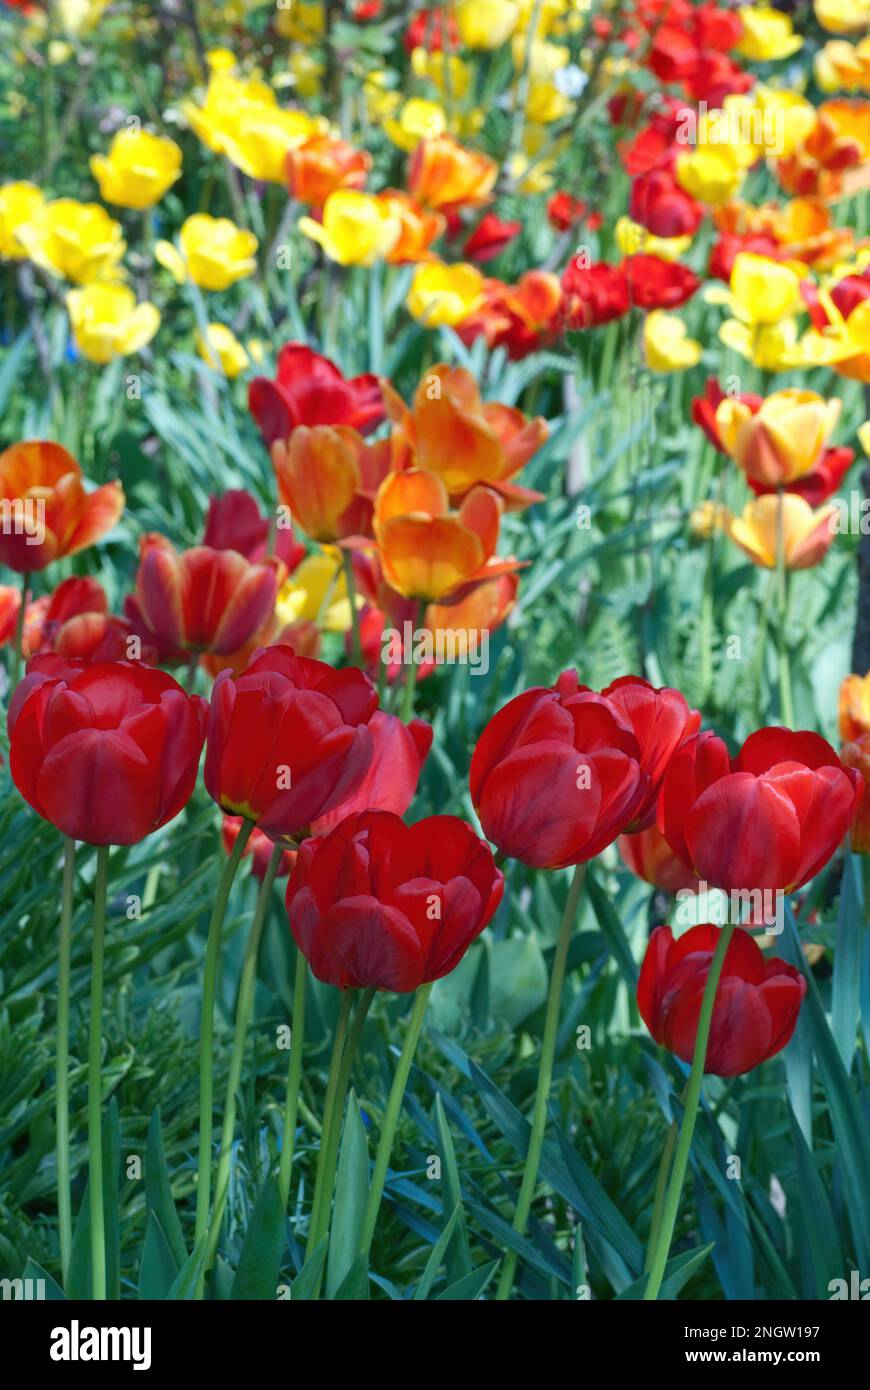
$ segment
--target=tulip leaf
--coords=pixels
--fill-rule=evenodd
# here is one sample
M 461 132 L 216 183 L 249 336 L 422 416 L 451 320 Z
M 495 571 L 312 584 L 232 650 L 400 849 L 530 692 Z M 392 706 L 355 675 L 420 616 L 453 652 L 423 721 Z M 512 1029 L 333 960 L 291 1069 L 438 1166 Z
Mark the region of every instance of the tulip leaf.
M 800 1197 L 800 1216 L 806 1231 L 814 1278 L 814 1297 L 821 1299 L 828 1297 L 828 1283 L 844 1269 L 844 1256 L 836 1239 L 837 1224 L 815 1162 L 794 1113 L 790 1111 L 793 1141 L 795 1146 L 796 1171 Z
M 445 1212 L 455 1208 L 459 1213 L 455 1235 L 448 1245 L 446 1266 L 448 1279 L 453 1282 L 470 1273 L 472 1268 L 466 1221 L 462 1204 L 461 1182 L 452 1138 L 444 1106 L 440 1095 L 436 1095 L 435 1106 L 435 1118 L 441 1162 L 442 1204 Z
M 448 1246 L 459 1221 L 461 1213 L 461 1208 L 458 1204 L 453 1210 L 441 1233 L 432 1248 L 414 1294 L 414 1301 L 425 1301 L 437 1276 Z
M 178 1267 L 156 1215 L 152 1209 L 149 1215 L 142 1253 L 139 1276 L 138 1295 L 139 1300 L 165 1300 L 178 1274 Z
M 167 1301 L 194 1301 L 200 1277 L 204 1269 L 207 1251 L 207 1234 L 202 1237 L 181 1268 L 166 1295 Z
M 863 903 L 863 887 L 861 875 L 861 856 L 849 852 L 845 857 L 841 883 L 834 952 L 831 1006 L 831 1028 L 844 1067 L 850 1071 L 855 1050 L 859 1008 L 860 973 Z
M 435 1301 L 472 1301 L 480 1297 L 491 1281 L 499 1265 L 499 1261 L 494 1261 L 486 1265 L 482 1266 L 450 1285 L 437 1296 Z
M 327 1297 L 332 1299 L 352 1268 L 359 1249 L 369 1188 L 369 1159 L 367 1138 L 356 1097 L 352 1089 L 348 1096 L 338 1164 L 334 1205 L 329 1241 L 327 1273 Z
M 29 1280 L 38 1286 L 41 1281 L 40 1296 L 47 1301 L 66 1301 L 66 1296 L 61 1288 L 54 1278 L 49 1274 L 36 1262 L 32 1258 L 28 1259 L 21 1277 L 23 1281 Z
M 145 1158 L 145 1198 L 147 1208 L 156 1218 L 178 1268 L 187 1260 L 188 1254 L 180 1222 L 172 1195 L 170 1178 L 163 1144 L 160 1109 L 158 1105 L 151 1114 Z
M 291 1301 L 305 1301 L 309 1300 L 320 1283 L 327 1253 L 328 1240 L 325 1236 L 322 1241 L 316 1246 L 311 1255 L 306 1261 L 296 1279 L 291 1283 L 290 1290 Z
M 600 929 L 620 970 L 633 998 L 636 992 L 638 976 L 638 970 L 620 920 L 609 898 L 598 882 L 592 869 L 588 867 L 583 890 L 587 893 Z
M 276 1179 L 270 1178 L 261 1191 L 251 1216 L 241 1253 L 232 1290 L 233 1300 L 275 1300 L 282 1253 L 286 1245 L 284 1208 Z
M 668 1260 L 658 1295 L 658 1301 L 672 1301 L 691 1277 L 702 1267 L 713 1248 L 712 1242 L 692 1251 L 684 1252 Z M 647 1275 L 645 1274 L 616 1296 L 616 1301 L 642 1300 L 647 1282 Z

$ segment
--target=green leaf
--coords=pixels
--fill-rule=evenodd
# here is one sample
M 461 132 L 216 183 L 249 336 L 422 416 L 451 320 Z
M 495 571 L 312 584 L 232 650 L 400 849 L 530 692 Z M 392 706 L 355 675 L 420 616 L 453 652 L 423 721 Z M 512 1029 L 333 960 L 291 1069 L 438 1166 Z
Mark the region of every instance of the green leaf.
M 691 1251 L 682 1253 L 670 1259 L 667 1263 L 658 1297 L 659 1302 L 673 1300 L 685 1284 L 699 1268 L 703 1265 L 713 1249 L 714 1244 L 710 1243 Z M 646 1273 L 618 1295 L 616 1301 L 642 1300 L 648 1277 Z
M 286 1244 L 284 1208 L 276 1179 L 270 1178 L 262 1190 L 253 1211 L 240 1257 L 232 1292 L 233 1300 L 274 1300 L 276 1296 L 281 1257 Z
M 205 1233 L 179 1271 L 166 1295 L 167 1301 L 192 1301 L 195 1297 L 197 1286 L 205 1265 L 208 1235 Z
M 446 1251 L 461 1214 L 461 1209 L 458 1204 L 453 1210 L 444 1228 L 433 1246 L 414 1294 L 414 1301 L 425 1301 L 437 1276 Z
M 448 1281 L 454 1282 L 472 1272 L 472 1265 L 465 1214 L 462 1204 L 462 1191 L 455 1151 L 445 1110 L 440 1094 L 435 1097 L 435 1121 L 442 1167 L 442 1204 L 445 1212 L 457 1208 L 459 1215 L 456 1230 L 447 1250 L 446 1270 Z
M 188 1258 L 188 1254 L 180 1222 L 172 1195 L 170 1178 L 163 1145 L 160 1109 L 158 1105 L 153 1111 L 150 1119 L 145 1159 L 145 1196 L 147 1209 L 156 1217 L 178 1268 L 182 1267 Z
M 43 1293 L 46 1301 L 66 1301 L 66 1296 L 61 1288 L 53 1278 L 36 1262 L 32 1258 L 28 1258 L 22 1276 L 22 1280 L 42 1281 L 44 1285 Z
M 863 891 L 861 876 L 861 856 L 849 852 L 844 862 L 835 940 L 831 1004 L 831 1027 L 836 1044 L 846 1070 L 850 1071 L 854 1054 L 859 1011 L 859 1002 Z
M 329 1243 L 327 1277 L 327 1297 L 332 1298 L 343 1283 L 355 1262 L 361 1241 L 365 1211 L 369 1190 L 369 1159 L 367 1138 L 355 1094 L 352 1089 L 348 1096 L 337 1173 L 335 1197 Z
M 846 1254 L 840 1250 L 836 1237 L 837 1227 L 827 1194 L 821 1180 L 814 1160 L 794 1113 L 790 1111 L 793 1142 L 795 1147 L 796 1173 L 800 1197 L 800 1215 L 806 1231 L 815 1284 L 815 1296 L 820 1299 L 828 1298 L 828 1282 L 846 1268 Z
M 326 1258 L 328 1245 L 328 1238 L 324 1237 L 322 1241 L 316 1246 L 311 1255 L 306 1261 L 296 1279 L 291 1282 L 290 1295 L 292 1301 L 306 1301 L 310 1299 L 315 1289 L 319 1284 Z
M 178 1266 L 173 1256 L 158 1219 L 152 1209 L 149 1215 L 140 1266 L 138 1296 L 140 1300 L 165 1300 L 178 1274 Z
M 438 1295 L 435 1301 L 470 1301 L 479 1298 L 492 1279 L 499 1265 L 499 1261 L 494 1261 L 477 1269 L 466 1276 L 452 1284 Z

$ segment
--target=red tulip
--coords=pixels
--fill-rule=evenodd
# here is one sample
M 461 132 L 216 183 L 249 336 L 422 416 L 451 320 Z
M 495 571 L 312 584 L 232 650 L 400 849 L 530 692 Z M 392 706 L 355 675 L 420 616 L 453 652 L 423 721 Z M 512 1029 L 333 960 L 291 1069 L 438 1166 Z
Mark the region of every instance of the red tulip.
M 398 717 L 377 709 L 368 724 L 373 744 L 372 758 L 363 780 L 350 797 L 316 820 L 312 826 L 312 835 L 321 836 L 328 833 L 347 816 L 369 810 L 382 810 L 401 815 L 408 809 L 416 792 L 420 774 L 432 743 L 433 731 L 431 726 L 422 719 L 413 719 L 406 726 Z
M 4 514 L 0 540 L 0 563 L 20 573 L 40 570 L 61 557 L 74 554 L 92 545 L 115 526 L 123 511 L 125 496 L 119 482 L 111 482 L 86 493 L 80 466 L 64 448 L 52 442 L 28 441 L 15 444 L 0 454 L 0 501 Z
M 90 664 L 49 656 L 33 658 L 27 675 L 17 688 L 9 710 L 10 766 L 15 784 L 34 810 L 68 836 L 96 845 L 136 843 L 180 813 L 193 793 L 205 733 L 206 703 L 198 697 L 188 696 L 170 675 L 136 663 L 118 662 Z
M 278 355 L 276 380 L 256 377 L 249 386 L 249 407 L 269 448 L 276 440 L 286 440 L 298 425 L 345 425 L 367 434 L 384 419 L 384 408 L 377 377 L 370 373 L 347 380 L 331 361 L 302 344 L 293 342 L 286 345 Z
M 629 308 L 628 283 L 623 269 L 600 261 L 586 266 L 578 256 L 569 264 L 562 276 L 562 286 L 565 303 L 567 328 L 577 330 L 603 325 L 626 314 Z
M 656 688 L 640 677 L 626 676 L 618 679 L 600 693 L 614 706 L 635 735 L 640 753 L 640 767 L 648 779 L 647 794 L 628 827 L 629 832 L 643 830 L 654 822 L 656 801 L 665 774 L 676 749 L 690 736 L 698 731 L 701 721 L 700 712 L 691 709 L 681 693 L 671 688 Z
M 641 175 L 633 180 L 629 209 L 631 218 L 658 238 L 694 236 L 704 216 L 704 208 L 678 184 L 672 173 L 664 169 L 657 169 Z
M 645 804 L 651 783 L 641 767 L 641 752 L 635 734 L 617 706 L 606 697 L 579 686 L 575 672 L 565 672 L 552 689 L 534 688 L 509 701 L 488 723 L 475 747 L 470 770 L 471 795 L 486 836 L 505 854 L 533 867 L 561 868 L 591 859 L 623 832 Z
M 645 310 L 672 309 L 680 306 L 693 296 L 701 283 L 698 277 L 690 268 L 679 263 L 666 261 L 656 255 L 638 254 L 626 257 L 623 267 L 628 283 L 629 300 L 632 305 Z
M 44 596 L 29 604 L 26 612 L 22 646 L 24 654 L 29 657 L 37 653 L 54 652 L 66 658 L 80 658 L 88 662 L 104 662 L 136 658 L 155 665 L 159 655 L 153 644 L 143 643 L 127 619 L 109 613 L 107 599 L 101 584 L 93 578 L 73 576 L 61 582 L 50 596 Z
M 353 667 L 338 672 L 324 662 L 295 656 L 290 647 L 277 645 L 260 650 L 240 677 L 224 670 L 213 683 L 204 780 L 209 793 L 225 812 L 255 821 L 260 829 L 272 837 L 292 837 L 348 798 L 362 784 L 373 755 L 373 737 L 368 725 L 377 706 L 377 695 L 368 677 Z
M 202 544 L 216 550 L 235 550 L 251 563 L 260 562 L 266 557 L 269 531 L 269 519 L 262 514 L 255 498 L 244 489 L 232 489 L 218 497 L 210 497 L 205 529 Z M 278 519 L 276 523 L 274 553 L 286 566 L 288 573 L 292 572 L 306 555 L 305 547 L 296 540 L 292 527 Z
M 522 229 L 522 223 L 518 221 L 505 221 L 495 213 L 490 211 L 485 213 L 479 224 L 466 240 L 464 247 L 463 254 L 466 259 L 484 263 L 498 256 Z
M 450 973 L 491 919 L 501 900 L 504 878 L 494 863 L 490 849 L 464 821 L 452 816 L 431 816 L 410 827 L 390 812 L 368 812 L 347 818 L 326 837 L 304 841 L 288 886 L 286 899 L 289 922 L 296 941 L 318 979 L 343 989 L 368 987 L 405 993 Z
M 449 50 L 455 51 L 461 42 L 455 18 L 451 12 L 444 7 L 436 6 L 417 11 L 404 32 L 403 43 L 406 52 L 410 55 L 414 48 L 423 47 L 431 51 L 443 50 L 446 37 Z
M 145 635 L 155 643 L 166 659 L 177 659 L 185 652 L 233 653 L 245 645 L 274 611 L 276 597 L 286 572 L 283 563 L 274 556 L 252 565 L 238 552 L 199 546 L 179 553 L 165 537 L 152 532 L 141 537 L 135 596 L 129 596 L 126 605 L 129 618 L 140 623 Z
M 822 869 L 840 845 L 861 802 L 864 787 L 859 774 L 843 765 L 832 747 L 819 734 L 769 726 L 752 734 L 732 761 L 723 740 L 710 732 L 693 735 L 675 754 L 666 773 L 658 806 L 658 823 L 672 849 L 699 878 L 721 889 L 771 889 L 791 891 L 801 886 Z
M 727 949 L 715 1000 L 706 1057 L 705 1073 L 729 1077 L 747 1072 L 784 1048 L 793 1034 L 807 984 L 802 974 L 793 966 L 778 958 L 766 958 L 749 933 L 737 927 Z M 654 1039 L 688 1064 L 692 1061 L 703 994 L 720 929 L 705 923 L 690 928 L 675 942 L 670 926 L 659 927 L 651 934 L 638 983 L 638 1005 L 642 1018 Z

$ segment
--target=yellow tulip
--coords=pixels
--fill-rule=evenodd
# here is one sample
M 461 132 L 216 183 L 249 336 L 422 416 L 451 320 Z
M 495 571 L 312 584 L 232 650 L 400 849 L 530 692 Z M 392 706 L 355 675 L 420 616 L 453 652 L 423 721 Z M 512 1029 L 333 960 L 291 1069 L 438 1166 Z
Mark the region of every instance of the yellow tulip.
M 625 256 L 640 254 L 650 254 L 671 262 L 677 261 L 690 247 L 692 240 L 691 236 L 664 238 L 655 236 L 644 227 L 627 216 L 621 216 L 617 221 L 615 229 L 615 238 L 618 249 Z
M 715 206 L 725 203 L 735 196 L 743 181 L 745 171 L 735 159 L 729 147 L 699 146 L 695 149 L 678 155 L 675 168 L 677 182 L 698 201 Z
M 298 621 L 316 622 L 326 631 L 342 633 L 348 630 L 351 624 L 351 612 L 347 593 L 345 571 L 339 554 L 333 547 L 310 555 L 301 562 L 279 592 L 276 604 L 276 615 L 283 627 Z
M 207 64 L 210 72 L 232 72 L 236 66 L 236 57 L 229 49 L 223 47 L 208 50 L 205 55 Z
M 414 318 L 430 327 L 453 326 L 465 320 L 483 301 L 484 280 L 477 268 L 463 263 L 448 265 L 438 261 L 418 264 L 406 301 L 408 310 Z
M 412 98 L 405 102 L 397 116 L 388 118 L 384 122 L 384 130 L 392 142 L 401 149 L 407 152 L 413 151 L 422 139 L 434 139 L 444 134 L 447 128 L 447 121 L 445 111 L 439 103 L 418 98 Z
M 368 120 L 375 124 L 382 123 L 396 112 L 401 104 L 402 98 L 400 93 L 391 87 L 392 75 L 384 70 L 375 70 L 366 75 L 363 92 Z
M 126 356 L 138 351 L 152 339 L 160 324 L 160 314 L 154 305 L 147 301 L 137 304 L 133 291 L 127 285 L 116 283 L 94 283 L 68 293 L 67 302 L 75 346 L 90 361 L 103 365 L 118 356 Z
M 789 157 L 802 145 L 817 123 L 816 110 L 808 100 L 797 92 L 784 89 L 775 89 L 759 83 L 754 89 L 753 94 L 756 105 L 762 116 L 762 131 L 766 153 L 780 157 Z
M 319 244 L 330 259 L 342 265 L 370 265 L 386 256 L 398 242 L 402 229 L 401 220 L 390 207 L 389 202 L 380 200 L 373 195 L 354 190 L 338 189 L 328 196 L 323 207 L 321 224 L 308 216 L 300 218 L 297 225 L 304 234 Z
M 857 32 L 870 25 L 870 0 L 814 0 L 814 9 L 816 17 L 821 27 L 829 32 L 840 34 Z
M 840 515 L 837 505 L 829 504 L 814 511 L 804 498 L 795 493 L 784 492 L 781 496 L 783 531 L 783 547 L 785 567 L 790 570 L 808 568 L 818 564 L 827 552 L 836 533 L 836 520 Z M 759 566 L 770 569 L 776 567 L 779 497 L 775 494 L 765 494 L 747 503 L 741 516 L 728 518 L 723 526 L 727 535 Z
M 472 80 L 472 67 L 456 54 L 450 54 L 449 59 L 442 50 L 429 51 L 419 46 L 412 49 L 411 64 L 415 76 L 425 79 L 432 83 L 442 95 L 449 91 L 455 99 L 463 100 L 469 92 Z
M 725 321 L 718 330 L 720 340 L 762 370 L 776 372 L 807 365 L 807 361 L 804 340 L 799 340 L 796 319 L 786 318 L 776 324 L 761 324 L 751 325 L 732 319 Z
M 319 95 L 322 85 L 322 80 L 325 69 L 324 62 L 302 49 L 292 51 L 288 59 L 289 70 L 295 90 L 300 97 L 309 98 Z
M 861 91 L 870 92 L 870 36 L 853 45 L 844 39 L 831 40 L 814 57 L 814 73 L 818 86 L 827 93 L 843 90 L 853 92 Z
M 153 207 L 180 176 L 182 155 L 179 147 L 170 139 L 154 135 L 145 130 L 120 130 L 113 139 L 108 156 L 95 155 L 90 158 L 90 166 L 104 201 L 129 209 L 142 210 Z
M 789 265 L 752 253 L 739 253 L 735 259 L 730 280 L 731 299 L 736 316 L 743 322 L 751 324 L 774 324 L 798 311 L 803 306 L 800 291 L 801 276 Z
M 115 274 L 126 249 L 121 227 L 101 205 L 93 203 L 84 204 L 72 199 L 65 198 L 46 203 L 37 208 L 31 220 L 18 226 L 17 235 L 29 258 L 52 276 L 65 278 L 79 284 L 86 284 L 98 279 L 109 279 Z
M 225 290 L 238 281 L 251 275 L 256 269 L 255 255 L 258 245 L 257 238 L 249 231 L 240 228 L 227 218 L 216 219 L 207 214 L 195 214 L 186 220 L 180 231 L 180 252 L 168 242 L 160 241 L 155 245 L 155 256 L 159 263 L 165 266 L 180 284 L 188 278 L 201 288 L 213 291 Z
M 870 456 L 870 421 L 867 421 L 858 428 L 857 435 L 860 445 L 865 455 Z
M 520 6 L 512 0 L 460 0 L 455 9 L 456 21 L 462 43 L 469 48 L 479 50 L 491 50 L 499 47 L 511 37 L 520 19 Z
M 23 224 L 29 222 L 44 204 L 44 196 L 41 190 L 31 183 L 24 181 L 6 183 L 0 187 L 0 259 L 24 259 L 28 254 L 17 237 L 17 230 Z
M 182 104 L 182 111 L 191 127 L 207 147 L 228 157 L 233 164 L 250 177 L 264 181 L 284 183 L 286 153 L 315 135 L 328 133 L 329 125 L 325 118 L 310 116 L 306 112 L 279 107 L 274 89 L 255 78 L 242 79 L 226 72 L 212 73 L 202 108 L 189 101 Z
M 545 81 L 533 81 L 530 85 L 526 110 L 527 119 L 533 123 L 545 125 L 563 119 L 573 108 L 574 103 L 554 83 Z
M 841 402 L 836 399 L 828 400 L 808 389 L 789 388 L 767 396 L 755 413 L 739 398 L 725 397 L 716 409 L 716 429 L 724 450 L 751 480 L 768 486 L 788 485 L 809 474 L 816 467 L 839 418 Z
M 693 535 L 700 539 L 707 540 L 719 529 L 725 529 L 732 519 L 732 515 L 729 509 L 723 504 L 709 500 L 705 500 L 693 509 L 689 518 L 689 526 Z
M 218 322 L 208 323 L 207 336 L 197 330 L 195 338 L 198 353 L 213 370 L 220 369 L 229 380 L 234 379 L 250 365 L 249 355 L 228 326 Z
M 735 48 L 744 57 L 753 61 L 773 61 L 791 56 L 803 46 L 803 38 L 794 34 L 792 21 L 789 15 L 767 6 L 742 6 L 738 11 L 743 27 L 742 35 Z
M 309 44 L 318 40 L 325 33 L 325 5 L 322 0 L 291 0 L 290 4 L 279 5 L 275 20 L 276 30 L 282 37 Z
M 66 33 L 77 37 L 91 31 L 98 23 L 110 0 L 57 0 L 57 16 L 62 27 Z
M 651 370 L 662 373 L 682 371 L 695 366 L 701 358 L 701 344 L 688 337 L 685 323 L 676 315 L 669 314 L 662 310 L 655 310 L 647 314 L 644 326 L 644 345 L 647 363 Z

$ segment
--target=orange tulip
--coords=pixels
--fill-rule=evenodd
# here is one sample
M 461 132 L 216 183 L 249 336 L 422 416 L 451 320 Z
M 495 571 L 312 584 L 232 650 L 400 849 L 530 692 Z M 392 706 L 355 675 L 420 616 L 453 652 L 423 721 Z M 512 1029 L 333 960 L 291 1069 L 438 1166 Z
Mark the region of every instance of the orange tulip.
M 508 285 L 493 277 L 484 283 L 484 302 L 458 325 L 456 330 L 462 341 L 469 345 L 481 333 L 485 336 L 489 349 L 504 345 L 511 360 L 517 360 L 555 341 L 560 330 L 562 318 L 562 287 L 558 276 L 544 270 L 532 270 L 523 274 L 516 285 Z
M 495 558 L 501 511 L 501 500 L 489 488 L 475 487 L 465 497 L 458 511 L 450 511 L 448 492 L 441 478 L 428 470 L 413 468 L 390 474 L 381 485 L 374 503 L 374 530 L 386 580 L 403 596 L 432 602 L 442 600 L 473 580 L 488 578 L 517 569 L 517 562 Z
M 620 854 L 627 867 L 638 877 L 664 892 L 674 894 L 683 889 L 697 889 L 697 880 L 690 870 L 682 863 L 671 849 L 657 825 L 654 823 L 646 829 L 635 833 L 620 835 L 616 843 Z
M 478 206 L 488 201 L 498 175 L 498 164 L 487 156 L 468 150 L 451 137 L 446 135 L 437 138 L 421 140 L 410 158 L 407 181 L 409 193 L 427 207 L 439 209 Z
M 85 491 L 81 468 L 64 448 L 52 442 L 31 441 L 15 444 L 0 454 L 0 563 L 20 573 L 41 570 L 58 558 L 76 553 L 95 543 L 115 525 L 123 512 L 124 494 L 120 482 L 110 482 L 89 493 Z
M 372 163 L 371 157 L 366 151 L 358 150 L 342 140 L 335 140 L 318 134 L 297 147 L 289 150 L 286 157 L 286 166 L 291 196 L 300 202 L 315 207 L 321 207 L 330 193 L 340 188 L 363 189 Z
M 521 487 L 510 481 L 548 437 L 547 424 L 541 416 L 530 421 L 520 410 L 493 402 L 482 403 L 473 375 L 463 368 L 454 368 L 442 363 L 433 367 L 420 381 L 410 410 L 386 380 L 380 385 L 393 429 L 394 466 L 401 468 L 412 466 L 437 474 L 452 499 L 459 500 L 480 483 L 500 494 L 508 508 L 516 509 L 542 499 L 540 494 Z
M 804 498 L 794 493 L 784 493 L 782 497 L 784 556 L 785 567 L 790 570 L 809 568 L 821 562 L 831 545 L 835 534 L 835 519 L 840 515 L 835 505 L 824 506 L 814 511 Z M 745 505 L 741 517 L 726 515 L 722 524 L 730 539 L 740 546 L 756 565 L 772 569 L 776 564 L 778 495 L 771 493 L 756 498 Z
M 848 674 L 841 683 L 839 701 L 839 730 L 841 738 L 845 741 L 854 741 L 866 734 L 870 735 L 870 672 L 863 677 L 856 674 Z
M 388 189 L 378 194 L 378 199 L 386 205 L 391 215 L 400 219 L 401 233 L 398 241 L 385 257 L 386 261 L 391 264 L 414 263 L 436 259 L 435 253 L 430 250 L 431 244 L 443 233 L 447 220 L 441 213 L 424 210 L 418 202 L 402 191 Z
M 273 444 L 271 452 L 281 502 L 289 508 L 294 521 L 314 540 L 328 544 L 354 536 L 371 536 L 372 509 L 376 492 L 390 468 L 390 447 L 387 439 L 368 444 L 351 426 L 297 426 L 286 442 L 279 440 Z
M 858 853 L 870 854 L 870 733 L 862 732 L 856 739 L 847 742 L 841 747 L 840 756 L 844 766 L 859 771 L 865 784 L 865 794 L 853 822 L 850 833 L 851 848 Z
M 866 187 L 862 170 L 847 178 L 845 172 L 870 158 L 870 102 L 839 98 L 821 104 L 818 108 L 816 123 L 802 144 L 792 153 L 776 162 L 778 180 L 790 194 L 810 195 L 828 199 Z

